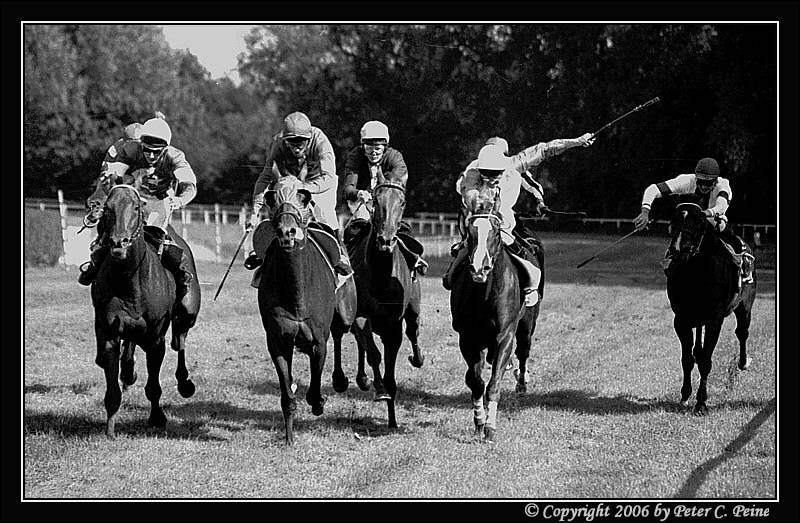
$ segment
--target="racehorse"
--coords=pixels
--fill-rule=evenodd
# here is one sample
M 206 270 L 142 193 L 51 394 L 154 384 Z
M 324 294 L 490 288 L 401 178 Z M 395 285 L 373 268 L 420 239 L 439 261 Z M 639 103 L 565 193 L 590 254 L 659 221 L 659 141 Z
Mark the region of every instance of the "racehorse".
M 357 293 L 357 304 L 356 317 L 351 330 L 355 336 L 359 352 L 357 383 L 362 390 L 369 390 L 370 382 L 364 370 L 364 355 L 373 372 L 372 384 L 375 394 L 374 401 L 387 401 L 388 423 L 389 428 L 397 428 L 395 405 L 397 389 L 395 377 L 395 363 L 402 340 L 404 320 L 406 325 L 405 334 L 411 343 L 413 354 L 408 360 L 416 367 L 423 365 L 424 357 L 418 343 L 419 321 L 421 294 L 419 281 L 412 273 L 407 262 L 398 245 L 398 232 L 406 202 L 404 185 L 388 180 L 376 185 L 373 191 L 373 208 L 369 234 L 364 241 L 358 242 L 350 249 L 350 258 L 354 268 Z M 374 340 L 373 333 L 380 336 L 383 347 L 384 372 L 380 373 L 381 353 Z
M 682 347 L 683 384 L 681 390 L 681 404 L 686 405 L 692 393 L 691 373 L 696 362 L 700 375 L 700 380 L 696 395 L 695 414 L 707 414 L 707 380 L 712 367 L 712 354 L 719 338 L 724 319 L 733 311 L 736 318 L 735 334 L 739 342 L 738 369 L 745 370 L 750 364 L 746 346 L 751 320 L 751 313 L 756 293 L 755 270 L 752 283 L 740 283 L 739 269 L 722 241 L 717 235 L 700 206 L 694 203 L 684 202 L 677 205 L 669 226 L 671 235 L 668 253 L 671 260 L 665 271 L 667 278 L 667 293 L 674 315 L 674 328 Z M 695 332 L 693 347 L 693 328 Z
M 465 382 L 472 392 L 473 416 L 476 437 L 487 442 L 494 442 L 497 426 L 497 408 L 500 396 L 500 384 L 511 355 L 514 338 L 516 338 L 516 356 L 520 360 L 516 389 L 520 393 L 526 390 L 526 365 L 540 308 L 541 300 L 531 307 L 525 307 L 518 270 L 502 243 L 501 217 L 497 214 L 498 188 L 484 183 L 469 202 L 466 226 L 468 270 L 458 270 L 454 275 L 450 301 L 453 329 L 459 333 L 459 346 L 467 367 Z M 491 365 L 491 376 L 487 385 L 481 376 L 484 364 L 484 349 L 486 362 Z M 531 260 L 537 267 L 540 261 L 536 258 Z M 543 291 L 543 281 L 539 287 Z
M 293 419 L 296 405 L 292 374 L 292 362 L 295 348 L 309 356 L 310 368 L 310 382 L 305 401 L 312 407 L 312 414 L 318 416 L 323 413 L 326 398 L 320 393 L 321 377 L 325 364 L 327 344 L 337 299 L 335 293 L 336 277 L 321 251 L 313 244 L 308 234 L 308 221 L 311 215 L 309 204 L 311 196 L 308 191 L 299 187 L 299 180 L 291 176 L 280 178 L 266 196 L 269 206 L 272 210 L 270 218 L 276 237 L 270 244 L 265 255 L 258 290 L 258 302 L 269 353 L 277 371 L 281 392 L 281 407 L 284 419 L 286 444 L 294 444 Z
M 195 393 L 195 386 L 189 378 L 185 362 L 185 340 L 189 329 L 194 326 L 200 306 L 200 291 L 191 250 L 172 230 L 172 236 L 189 258 L 194 277 L 183 300 L 177 302 L 174 276 L 163 265 L 156 247 L 147 241 L 143 202 L 137 189 L 142 178 L 134 178 L 132 184 L 121 183 L 111 186 L 103 204 L 100 224 L 111 242 L 110 253 L 103 263 L 91 288 L 91 293 L 95 314 L 95 331 L 97 342 L 96 364 L 104 369 L 106 381 L 105 407 L 107 414 L 106 434 L 110 438 L 115 438 L 115 419 L 121 403 L 120 378 L 125 387 L 132 385 L 137 379 L 134 369 L 134 352 L 136 344 L 146 352 L 148 377 L 145 387 L 145 395 L 152 404 L 148 424 L 158 428 L 166 427 L 166 418 L 159 404 L 161 393 L 159 375 L 165 352 L 165 336 L 167 328 L 172 325 L 171 348 L 178 353 L 176 375 L 179 393 L 186 399 Z

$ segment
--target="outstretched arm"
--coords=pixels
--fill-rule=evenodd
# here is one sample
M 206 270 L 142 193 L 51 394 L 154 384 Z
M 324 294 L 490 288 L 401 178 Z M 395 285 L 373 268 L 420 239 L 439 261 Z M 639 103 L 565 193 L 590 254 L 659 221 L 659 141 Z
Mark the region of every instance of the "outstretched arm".
M 586 133 L 579 137 L 572 139 L 558 139 L 547 142 L 542 142 L 530 147 L 511 157 L 511 164 L 518 172 L 522 173 L 540 164 L 545 160 L 552 157 L 557 156 L 570 149 L 578 146 L 587 147 L 594 143 L 594 138 L 592 133 Z

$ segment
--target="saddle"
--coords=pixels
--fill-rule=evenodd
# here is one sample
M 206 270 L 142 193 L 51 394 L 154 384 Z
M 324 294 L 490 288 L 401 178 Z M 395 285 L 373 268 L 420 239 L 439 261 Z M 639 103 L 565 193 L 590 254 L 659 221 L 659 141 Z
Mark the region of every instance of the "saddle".
M 153 248 L 166 268 L 170 265 L 168 259 L 165 265 L 165 259 L 170 258 L 179 263 L 182 258 L 183 250 L 170 236 L 157 226 L 148 225 L 144 225 L 143 230 L 145 240 L 148 245 Z

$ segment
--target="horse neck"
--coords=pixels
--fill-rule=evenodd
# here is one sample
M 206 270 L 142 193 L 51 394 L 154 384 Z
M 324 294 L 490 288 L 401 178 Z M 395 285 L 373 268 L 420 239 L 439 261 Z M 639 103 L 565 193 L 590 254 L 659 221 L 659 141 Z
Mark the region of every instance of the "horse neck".
M 110 279 L 116 294 L 122 297 L 140 297 L 143 287 L 142 280 L 146 273 L 152 273 L 146 270 L 146 261 L 148 254 L 148 247 L 142 235 L 131 243 L 128 255 L 125 260 L 119 260 L 108 257 Z M 156 262 L 160 267 L 160 261 L 156 258 Z
M 303 248 L 296 247 L 287 251 L 280 248 L 276 249 L 275 268 L 276 279 L 271 284 L 275 286 L 281 302 L 285 307 L 296 310 L 300 310 L 306 308 L 306 288 L 308 244 Z
M 399 247 L 396 243 L 392 252 L 380 251 L 377 246 L 378 231 L 374 224 L 369 238 L 369 242 L 366 253 L 367 265 L 370 267 L 373 283 L 380 285 L 381 282 L 386 282 L 396 275 L 396 261 L 398 256 L 402 256 L 399 251 Z

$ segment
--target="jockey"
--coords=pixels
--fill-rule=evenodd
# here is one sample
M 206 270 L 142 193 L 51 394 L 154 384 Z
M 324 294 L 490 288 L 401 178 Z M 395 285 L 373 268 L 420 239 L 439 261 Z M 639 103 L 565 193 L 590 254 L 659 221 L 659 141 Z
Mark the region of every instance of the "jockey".
M 483 146 L 476 161 L 469 164 L 459 179 L 456 190 L 462 197 L 462 203 L 466 203 L 485 179 L 500 185 L 500 213 L 502 220 L 502 240 L 511 254 L 528 270 L 528 281 L 523 288 L 526 306 L 533 306 L 539 301 L 538 289 L 542 272 L 522 257 L 524 252 L 512 231 L 515 229 L 516 223 L 513 207 L 516 203 L 523 185 L 522 174 L 551 157 L 559 155 L 571 148 L 579 146 L 588 147 L 594 142 L 591 132 L 574 139 L 558 139 L 547 142 L 541 142 L 511 157 L 507 157 L 502 143 Z M 454 259 L 443 277 L 443 286 L 449 291 L 452 287 L 452 279 L 453 273 L 467 255 L 463 240 Z
M 378 184 L 388 181 L 398 182 L 405 188 L 408 176 L 407 167 L 400 151 L 389 146 L 389 131 L 387 126 L 379 121 L 367 121 L 360 130 L 361 145 L 351 150 L 346 161 L 343 194 L 354 219 L 370 220 L 370 213 L 366 205 L 372 200 L 372 191 Z M 429 265 L 422 258 L 422 247 L 412 236 L 410 226 L 402 220 L 398 233 L 401 248 L 410 261 L 409 265 L 419 274 L 424 275 Z
M 281 131 L 274 135 L 266 156 L 266 163 L 255 184 L 253 195 L 253 212 L 247 227 L 248 231 L 256 227 L 260 221 L 260 210 L 265 204 L 264 199 L 266 192 L 278 177 L 293 175 L 302 182 L 302 187 L 311 193 L 314 204 L 314 217 L 316 221 L 331 228 L 339 247 L 339 253 L 328 253 L 337 273 L 344 275 L 352 274 L 349 259 L 338 235 L 339 226 L 338 217 L 335 210 L 338 180 L 336 173 L 335 155 L 331 143 L 321 129 L 312 126 L 308 117 L 303 112 L 294 112 L 285 117 Z M 251 235 L 249 256 L 244 262 L 246 269 L 254 269 L 264 262 L 255 252 Z
M 102 205 L 108 191 L 116 182 L 117 178 L 129 172 L 143 175 L 139 192 L 144 201 L 146 224 L 157 227 L 162 247 L 173 246 L 162 260 L 166 268 L 175 276 L 177 298 L 180 300 L 186 292 L 192 276 L 187 257 L 175 251 L 180 250 L 169 237 L 166 229 L 173 211 L 186 206 L 197 195 L 196 176 L 182 151 L 170 145 L 172 135 L 170 127 L 164 119 L 157 117 L 147 120 L 139 129 L 138 138 L 122 138 L 109 148 L 104 159 L 95 192 L 87 201 L 87 207 L 91 209 Z M 98 237 L 93 243 L 90 261 L 82 265 L 78 282 L 90 286 L 109 250 L 104 231 L 99 231 Z
M 732 198 L 731 186 L 727 179 L 719 176 L 720 170 L 717 162 L 712 158 L 701 158 L 696 165 L 694 174 L 681 174 L 676 177 L 647 187 L 643 195 L 640 214 L 633 220 L 637 231 L 645 229 L 649 222 L 649 213 L 654 199 L 670 194 L 683 195 L 694 195 L 699 199 L 709 222 L 713 225 L 720 238 L 734 249 L 734 261 L 741 266 L 742 283 L 752 283 L 753 255 L 745 251 L 747 245 L 739 236 L 735 235 L 727 225 L 728 219 L 725 214 Z

